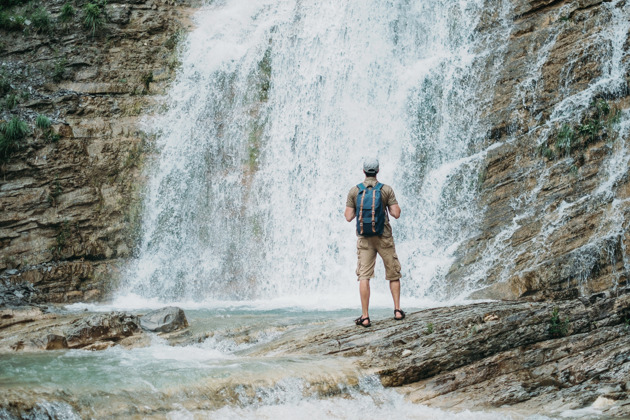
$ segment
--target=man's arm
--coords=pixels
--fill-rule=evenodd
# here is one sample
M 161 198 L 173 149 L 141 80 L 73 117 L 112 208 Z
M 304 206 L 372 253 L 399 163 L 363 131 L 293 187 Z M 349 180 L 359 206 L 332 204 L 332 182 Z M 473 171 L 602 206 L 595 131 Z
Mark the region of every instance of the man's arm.
M 350 222 L 355 218 L 356 212 L 355 208 L 350 207 L 346 207 L 344 214 L 345 217 L 348 222 Z
M 394 205 L 390 205 L 388 208 L 390 215 L 396 219 L 400 218 L 401 210 L 398 204 L 392 204 Z

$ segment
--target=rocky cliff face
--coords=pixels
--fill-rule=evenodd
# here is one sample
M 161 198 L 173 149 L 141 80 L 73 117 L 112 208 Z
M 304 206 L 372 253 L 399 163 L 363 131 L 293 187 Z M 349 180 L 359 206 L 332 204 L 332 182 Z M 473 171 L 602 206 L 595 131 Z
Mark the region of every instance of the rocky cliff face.
M 491 1 L 477 31 L 482 35 L 498 24 L 512 27 L 509 40 L 482 64 L 498 82 L 485 118 L 490 126 L 484 145 L 486 157 L 480 176 L 480 203 L 484 212 L 477 236 L 461 246 L 447 279 L 453 286 L 473 282 L 478 288 L 473 297 L 542 299 L 573 297 L 626 285 L 630 263 L 628 256 L 630 187 L 628 173 L 630 128 L 628 74 L 630 66 L 629 5 L 623 0 L 513 0 L 509 10 L 496 10 Z M 50 24 L 43 25 L 36 4 L 9 8 L 2 29 L 2 119 L 9 122 L 15 115 L 27 122 L 32 132 L 21 146 L 2 162 L 0 186 L 0 277 L 15 282 L 33 282 L 42 300 L 55 302 L 102 299 L 115 281 L 119 263 L 131 255 L 138 226 L 143 180 L 139 169 L 151 150 L 151 141 L 138 126 L 140 115 L 159 111 L 159 98 L 178 65 L 176 51 L 179 36 L 186 28 L 190 2 L 151 0 L 110 1 L 106 6 L 79 0 L 71 2 L 76 14 L 63 22 L 63 0 L 44 3 Z M 87 5 L 102 7 L 102 25 L 85 27 Z M 36 127 L 40 114 L 52 120 L 52 130 Z
M 92 2 L 78 0 L 34 2 L 8 7 L 3 10 L 0 51 L 3 105 L 0 117 L 5 123 L 17 118 L 27 124 L 30 134 L 3 158 L 0 169 L 0 273 L 5 280 L 33 283 L 38 291 L 37 300 L 56 302 L 102 300 L 116 278 L 119 262 L 131 255 L 138 227 L 142 184 L 140 168 L 146 156 L 150 155 L 151 139 L 144 135 L 139 124 L 142 115 L 159 112 L 159 97 L 177 69 L 177 47 L 182 34 L 189 28 L 188 17 L 191 3 L 187 1 L 143 0 Z M 95 22 L 87 22 L 90 6 Z
M 619 287 L 627 283 L 630 266 L 628 256 L 630 241 L 629 127 L 630 29 L 628 22 L 630 7 L 625 1 L 582 0 L 578 1 L 513 0 L 511 10 L 503 16 L 489 14 L 479 29 L 483 31 L 505 19 L 512 29 L 505 48 L 488 59 L 488 72 L 499 69 L 493 103 L 486 116 L 491 126 L 484 147 L 489 147 L 481 174 L 480 201 L 484 214 L 478 235 L 462 246 L 447 278 L 454 284 L 471 277 L 480 288 L 473 297 L 508 298 L 527 297 L 531 299 L 567 298 Z

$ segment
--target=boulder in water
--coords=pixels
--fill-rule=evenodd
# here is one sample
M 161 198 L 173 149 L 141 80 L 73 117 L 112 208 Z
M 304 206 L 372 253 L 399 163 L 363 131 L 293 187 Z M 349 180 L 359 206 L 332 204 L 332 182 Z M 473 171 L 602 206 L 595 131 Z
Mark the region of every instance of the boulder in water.
M 140 332 L 140 323 L 137 316 L 128 314 L 123 312 L 113 312 L 109 314 L 99 314 L 75 321 L 72 325 L 66 335 L 69 348 L 81 348 L 99 341 L 112 341 L 116 342 L 137 332 Z
M 169 332 L 188 327 L 188 323 L 183 310 L 177 307 L 165 307 L 148 313 L 141 317 L 140 322 L 143 329 L 154 332 Z
M 54 334 L 48 334 L 43 341 L 42 345 L 45 350 L 55 350 L 64 349 L 68 348 L 68 345 L 66 337 L 60 335 Z

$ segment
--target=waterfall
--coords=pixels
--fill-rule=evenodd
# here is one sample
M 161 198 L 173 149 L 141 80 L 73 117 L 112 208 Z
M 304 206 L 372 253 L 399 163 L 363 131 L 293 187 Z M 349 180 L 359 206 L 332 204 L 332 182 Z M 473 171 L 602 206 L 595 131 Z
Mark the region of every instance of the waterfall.
M 478 174 L 484 154 L 486 127 L 481 115 L 492 98 L 493 78 L 490 51 L 510 30 L 503 24 L 481 35 L 476 30 L 490 12 L 482 0 L 429 0 L 421 2 L 368 0 L 333 1 L 309 0 L 219 0 L 197 11 L 196 28 L 188 37 L 182 53 L 181 68 L 166 100 L 169 109 L 147 122 L 147 130 L 154 134 L 154 158 L 148 169 L 141 242 L 136 257 L 127 268 L 121 292 L 166 300 L 240 300 L 300 296 L 312 299 L 318 296 L 356 295 L 356 258 L 354 225 L 342 218 L 348 189 L 363 180 L 362 158 L 377 154 L 381 162 L 380 181 L 393 186 L 402 210 L 401 218 L 392 222 L 398 254 L 403 268 L 403 296 L 439 300 L 444 296 L 443 280 L 459 244 L 476 232 Z M 379 262 L 373 286 L 377 290 L 386 291 L 383 271 Z M 507 2 L 492 3 L 495 22 L 508 10 Z

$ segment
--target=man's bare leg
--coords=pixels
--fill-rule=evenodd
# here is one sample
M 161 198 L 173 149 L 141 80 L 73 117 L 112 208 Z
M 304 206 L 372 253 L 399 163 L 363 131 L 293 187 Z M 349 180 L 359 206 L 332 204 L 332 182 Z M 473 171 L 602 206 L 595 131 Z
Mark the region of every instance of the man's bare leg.
M 362 309 L 362 318 L 366 318 L 369 317 L 368 309 L 369 305 L 370 293 L 370 288 L 369 279 L 360 279 L 359 282 L 360 294 Z M 364 324 L 368 324 L 365 321 Z
M 393 298 L 394 304 L 395 309 L 400 309 L 400 280 L 393 280 L 395 281 L 390 281 L 390 290 Z M 400 319 L 403 317 L 400 313 L 395 313 L 395 318 Z

